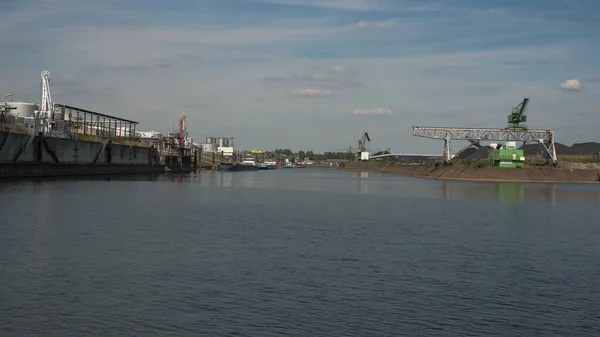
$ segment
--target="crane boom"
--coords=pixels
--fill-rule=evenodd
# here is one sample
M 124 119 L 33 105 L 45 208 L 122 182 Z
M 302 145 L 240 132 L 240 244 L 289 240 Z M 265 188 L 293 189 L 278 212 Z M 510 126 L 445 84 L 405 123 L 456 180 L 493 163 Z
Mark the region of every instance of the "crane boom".
M 507 120 L 509 124 L 507 128 L 514 130 L 525 130 L 527 129 L 526 125 L 520 123 L 527 122 L 527 117 L 525 113 L 529 102 L 529 98 L 525 97 L 520 104 L 513 108 L 511 113 L 508 115 Z
M 367 140 L 369 142 L 371 141 L 369 136 L 368 132 L 365 132 L 362 137 L 358 142 L 358 147 L 357 152 L 367 151 L 366 150 L 366 144 Z
M 368 160 L 369 154 L 366 144 L 366 143 L 371 141 L 368 132 L 365 132 L 362 137 L 358 142 L 358 147 L 356 151 L 357 153 L 357 157 L 361 160 Z

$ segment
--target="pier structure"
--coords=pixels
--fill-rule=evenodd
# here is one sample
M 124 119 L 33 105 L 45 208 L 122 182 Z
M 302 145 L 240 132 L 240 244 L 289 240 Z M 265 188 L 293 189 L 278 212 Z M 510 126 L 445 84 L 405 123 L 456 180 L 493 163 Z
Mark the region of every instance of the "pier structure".
M 53 127 L 50 132 L 56 133 L 56 136 L 73 133 L 111 139 L 135 139 L 138 122 L 101 113 L 91 111 L 63 104 L 54 103 L 54 107 L 51 117 Z

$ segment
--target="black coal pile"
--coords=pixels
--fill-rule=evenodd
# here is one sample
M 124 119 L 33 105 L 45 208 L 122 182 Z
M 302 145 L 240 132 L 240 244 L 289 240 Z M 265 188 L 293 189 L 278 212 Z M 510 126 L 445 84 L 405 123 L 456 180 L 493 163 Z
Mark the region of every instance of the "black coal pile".
M 600 153 L 600 143 L 592 142 L 587 142 L 583 143 L 576 143 L 571 146 L 570 149 L 573 155 L 585 155 L 596 154 Z
M 532 156 L 539 155 L 547 153 L 543 145 L 538 143 L 533 144 L 529 144 L 521 146 L 520 149 L 524 149 L 524 156 Z M 557 154 L 564 155 L 571 155 L 572 151 L 570 147 L 560 143 L 555 143 L 555 147 Z
M 571 146 L 569 146 L 559 143 L 555 143 L 555 147 L 557 155 L 591 155 L 600 153 L 600 143 L 594 142 L 587 142 L 583 143 L 576 143 Z M 479 149 L 472 147 L 467 148 L 458 153 L 455 158 L 460 159 L 481 159 L 488 158 L 489 151 L 492 147 L 488 146 L 481 146 Z M 544 155 L 547 153 L 543 145 L 538 143 L 533 144 L 522 145 L 520 148 L 524 150 L 524 155 L 529 156 Z
M 473 147 L 466 149 L 457 155 L 455 158 L 460 159 L 484 159 L 488 158 L 489 152 L 491 148 L 490 146 L 482 146 L 477 149 Z
M 600 151 L 600 143 L 592 142 L 588 142 L 584 143 L 576 143 L 571 146 L 567 146 L 563 144 L 559 143 L 555 143 L 555 147 L 557 155 L 587 155 L 598 154 Z M 521 147 L 524 151 L 525 156 L 532 156 L 541 154 L 547 152 L 541 144 L 529 144 Z

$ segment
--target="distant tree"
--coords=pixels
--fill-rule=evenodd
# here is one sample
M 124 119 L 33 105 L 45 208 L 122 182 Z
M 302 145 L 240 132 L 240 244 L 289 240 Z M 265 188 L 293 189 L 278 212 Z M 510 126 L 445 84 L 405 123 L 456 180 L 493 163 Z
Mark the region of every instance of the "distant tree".
M 326 151 L 322 153 L 315 153 L 311 150 L 301 150 L 294 154 L 290 149 L 277 149 L 273 150 L 273 154 L 279 158 L 284 156 L 291 160 L 295 159 L 299 160 L 303 160 L 307 158 L 314 161 L 331 160 L 352 160 L 356 159 L 355 153 L 349 151 L 341 152 Z

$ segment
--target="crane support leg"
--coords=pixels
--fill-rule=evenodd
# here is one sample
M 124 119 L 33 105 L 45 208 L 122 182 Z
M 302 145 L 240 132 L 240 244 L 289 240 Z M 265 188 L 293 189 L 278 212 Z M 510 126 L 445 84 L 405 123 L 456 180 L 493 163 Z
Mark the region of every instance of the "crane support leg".
M 468 140 L 474 148 L 479 149 L 481 146 L 480 141 L 478 140 L 468 139 Z
M 554 139 L 554 133 L 552 132 L 550 137 L 549 138 L 548 145 L 542 142 L 543 147 L 544 147 L 547 152 L 548 156 L 548 161 L 555 165 L 558 163 L 555 146 Z
M 451 162 L 451 158 L 450 154 L 451 150 L 451 139 L 450 137 L 446 137 L 445 139 L 444 137 L 444 156 L 446 164 Z

